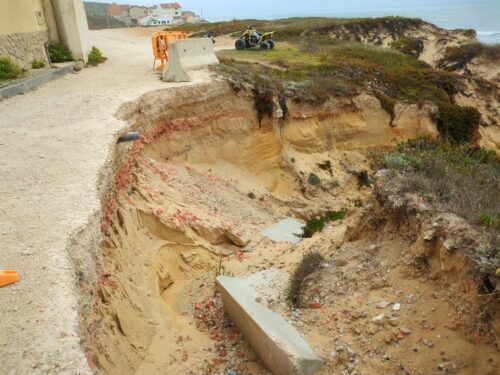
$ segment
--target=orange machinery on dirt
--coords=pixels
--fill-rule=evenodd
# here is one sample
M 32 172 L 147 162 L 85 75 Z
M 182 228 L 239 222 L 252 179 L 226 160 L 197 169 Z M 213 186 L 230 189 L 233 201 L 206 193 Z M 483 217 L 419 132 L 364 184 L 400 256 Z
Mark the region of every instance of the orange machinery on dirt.
M 160 71 L 162 70 L 168 60 L 168 44 L 177 40 L 183 39 L 187 39 L 187 33 L 182 31 L 176 32 L 167 32 L 163 31 L 153 33 L 152 38 L 152 44 L 154 57 L 153 70 Z M 162 64 L 155 68 L 156 62 L 158 59 Z

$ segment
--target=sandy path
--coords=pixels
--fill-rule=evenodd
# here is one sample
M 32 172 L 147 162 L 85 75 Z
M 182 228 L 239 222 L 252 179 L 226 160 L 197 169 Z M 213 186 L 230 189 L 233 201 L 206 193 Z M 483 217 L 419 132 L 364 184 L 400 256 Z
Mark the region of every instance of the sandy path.
M 0 269 L 16 269 L 22 277 L 21 282 L 0 289 L 0 361 L 3 374 L 90 374 L 84 354 L 80 349 L 77 328 L 78 317 L 77 312 L 78 294 L 67 250 L 68 238 L 86 223 L 91 214 L 99 208 L 96 185 L 100 168 L 104 165 L 115 140 L 114 134 L 127 125 L 113 116 L 123 102 L 134 99 L 147 91 L 180 85 L 163 83 L 151 72 L 152 60 L 150 41 L 151 30 L 123 29 L 91 32 L 92 41 L 110 59 L 99 67 L 85 69 L 77 74 L 71 74 L 47 84 L 35 91 L 0 102 Z M 210 80 L 208 70 L 192 72 L 193 84 Z

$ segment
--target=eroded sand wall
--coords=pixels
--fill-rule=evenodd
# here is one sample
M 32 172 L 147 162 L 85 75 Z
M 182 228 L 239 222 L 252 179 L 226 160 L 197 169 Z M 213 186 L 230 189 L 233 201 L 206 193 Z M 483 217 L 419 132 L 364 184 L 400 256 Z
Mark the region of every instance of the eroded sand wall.
M 403 105 L 396 108 L 396 118 L 391 127 L 390 118 L 375 98 L 365 95 L 350 99 L 334 100 L 317 107 L 290 103 L 288 117 L 284 119 L 266 118 L 259 126 L 251 94 L 245 92 L 235 93 L 225 82 L 179 89 L 175 98 L 162 96 L 162 91 L 146 94 L 136 102 L 125 104 L 118 114 L 131 124 L 129 129 L 141 132 L 141 141 L 116 147 L 114 161 L 106 175 L 114 174 L 103 197 L 103 213 L 99 224 L 102 235 L 99 248 L 94 258 L 80 263 L 92 265 L 95 260 L 95 276 L 82 274 L 82 288 L 88 297 L 84 310 L 88 335 L 86 340 L 91 356 L 99 368 L 108 374 L 147 373 L 162 371 L 177 371 L 198 366 L 201 358 L 209 359 L 210 337 L 194 328 L 192 318 L 182 313 L 188 307 L 195 278 L 205 276 L 217 267 L 221 255 L 233 246 L 245 246 L 261 229 L 263 225 L 271 223 L 281 211 L 272 208 L 264 201 L 256 206 L 247 196 L 248 187 L 281 199 L 298 202 L 307 194 L 299 171 L 305 164 L 291 162 L 294 156 L 313 165 L 327 155 L 338 161 L 339 176 L 348 181 L 348 172 L 342 170 L 340 160 L 348 155 L 361 160 L 363 152 L 392 146 L 395 142 L 419 135 L 438 135 L 431 121 L 432 107 Z M 180 337 L 189 337 L 185 350 L 198 355 L 180 360 L 174 344 Z M 308 206 L 325 204 L 311 192 Z

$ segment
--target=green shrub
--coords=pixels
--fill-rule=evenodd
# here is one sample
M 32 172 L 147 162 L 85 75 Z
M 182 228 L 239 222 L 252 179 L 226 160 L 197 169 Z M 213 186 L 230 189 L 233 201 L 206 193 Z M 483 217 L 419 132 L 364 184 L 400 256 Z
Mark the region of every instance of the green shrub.
M 50 45 L 49 46 L 49 53 L 50 59 L 52 63 L 57 63 L 64 62 L 73 61 L 74 59 L 71 52 L 67 46 L 63 44 L 59 43 L 55 43 Z
M 311 185 L 316 186 L 320 184 L 321 182 L 320 178 L 315 174 L 314 173 L 310 173 L 308 179 L 308 183 Z
M 303 232 L 301 235 L 302 238 L 310 238 L 314 235 L 313 234 L 317 232 L 321 232 L 324 228 L 325 224 L 325 222 L 322 218 L 318 219 L 313 218 L 306 221 L 306 226 L 303 227 Z
M 97 65 L 105 60 L 101 52 L 97 47 L 93 46 L 88 56 L 88 63 L 91 65 Z
M 347 212 L 346 208 L 338 211 L 329 211 L 323 216 L 319 218 L 314 218 L 306 220 L 306 224 L 303 228 L 303 232 L 299 237 L 306 238 L 311 238 L 316 232 L 320 232 L 323 230 L 326 223 L 341 220 L 346 217 Z
M 273 116 L 274 106 L 274 96 L 277 91 L 277 89 L 268 77 L 264 75 L 255 74 L 253 77 L 254 88 L 253 92 L 254 96 L 254 107 L 257 112 L 258 121 L 260 126 L 263 119 L 266 116 L 270 118 Z
M 496 226 L 499 230 L 500 228 L 500 213 L 496 215 L 481 213 L 478 218 L 479 222 L 482 226 L 491 228 Z
M 385 168 L 403 170 L 410 166 L 410 164 L 408 160 L 402 156 L 398 154 L 392 154 L 388 155 L 384 155 L 383 158 L 383 163 L 385 167 Z
M 40 69 L 45 67 L 46 65 L 44 61 L 42 60 L 34 60 L 32 63 L 32 69 Z
M 436 142 L 423 138 L 400 143 L 395 150 L 382 157 L 378 168 L 388 168 L 391 172 L 391 176 L 403 176 L 405 180 L 405 185 L 408 192 L 414 192 L 423 197 L 430 196 L 429 203 L 436 204 L 446 211 L 452 212 L 463 217 L 471 223 L 492 231 L 498 231 L 500 227 L 500 199 L 500 160 L 495 153 L 476 146 L 464 145 L 453 143 Z
M 364 205 L 364 204 L 363 200 L 359 199 L 356 199 L 354 202 L 354 207 L 359 208 L 363 207 Z
M 448 140 L 458 143 L 462 143 L 471 142 L 475 140 L 480 125 L 481 115 L 478 110 L 472 107 L 461 107 L 457 105 L 449 104 L 443 104 L 439 106 L 439 112 L 436 118 L 437 126 L 441 136 Z
M 493 241 L 488 238 L 483 238 L 483 239 L 479 246 L 475 249 L 467 254 L 469 258 L 473 261 L 475 266 L 481 274 L 485 275 L 489 275 L 499 277 L 500 273 L 500 243 L 497 241 Z M 492 292 L 490 291 L 482 291 L 485 292 Z
M 246 195 L 251 199 L 255 199 L 256 197 L 256 196 L 254 192 L 250 192 Z
M 373 229 L 377 230 L 379 228 L 380 224 L 380 220 L 378 218 L 370 217 L 367 222 Z
M 335 179 L 330 182 L 330 187 L 332 188 L 336 188 L 340 186 L 340 182 L 337 180 Z
M 394 41 L 389 46 L 401 52 L 414 57 L 418 58 L 424 49 L 424 44 L 422 39 L 410 37 L 405 36 Z
M 304 254 L 301 260 L 295 269 L 289 280 L 289 283 L 286 292 L 287 300 L 291 305 L 292 307 L 297 308 L 299 307 L 300 299 L 300 294 L 303 281 L 308 276 L 318 268 L 324 261 L 323 256 L 318 252 L 313 252 L 311 251 L 305 254 Z
M 498 61 L 500 58 L 500 45 L 490 45 L 479 43 L 470 43 L 459 46 L 449 47 L 445 50 L 443 58 L 438 63 L 438 67 L 452 71 L 462 69 L 476 57 L 483 57 L 488 60 L 493 61 Z
M 330 160 L 327 160 L 321 163 L 318 163 L 318 167 L 323 170 L 327 171 L 331 174 L 329 175 L 333 175 L 332 166 Z
M 395 110 L 396 100 L 387 95 L 380 91 L 376 91 L 374 94 L 380 102 L 383 109 L 390 114 L 391 118 L 391 126 L 395 118 Z
M 358 186 L 360 187 L 364 186 L 369 187 L 371 186 L 371 183 L 369 175 L 367 171 L 365 170 L 361 170 L 363 171 L 357 171 L 354 173 L 357 178 L 358 182 Z
M 7 56 L 5 57 L 0 57 L 0 80 L 5 80 L 12 79 L 16 78 L 21 75 L 22 71 L 11 59 L 11 58 Z

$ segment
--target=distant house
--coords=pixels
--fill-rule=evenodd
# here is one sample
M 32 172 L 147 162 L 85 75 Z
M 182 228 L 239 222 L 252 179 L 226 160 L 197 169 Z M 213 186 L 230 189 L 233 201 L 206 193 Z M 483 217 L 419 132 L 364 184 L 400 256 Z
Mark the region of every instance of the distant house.
M 200 22 L 201 18 L 194 13 L 195 12 L 189 11 L 182 11 L 182 17 L 183 23 L 196 23 Z
M 172 18 L 181 17 L 181 6 L 179 3 L 175 2 L 176 3 L 171 3 L 159 4 L 157 7 L 155 14 L 159 16 L 171 16 Z
M 131 6 L 129 9 L 129 15 L 130 17 L 138 19 L 148 15 L 148 8 L 143 6 Z
M 126 4 L 118 4 L 114 2 L 108 6 L 108 14 L 113 17 L 119 18 L 123 18 L 130 17 L 130 6 Z
M 174 24 L 174 18 L 170 16 L 163 16 L 149 15 L 138 19 L 138 23 L 141 25 L 146 26 L 153 26 L 170 25 Z

